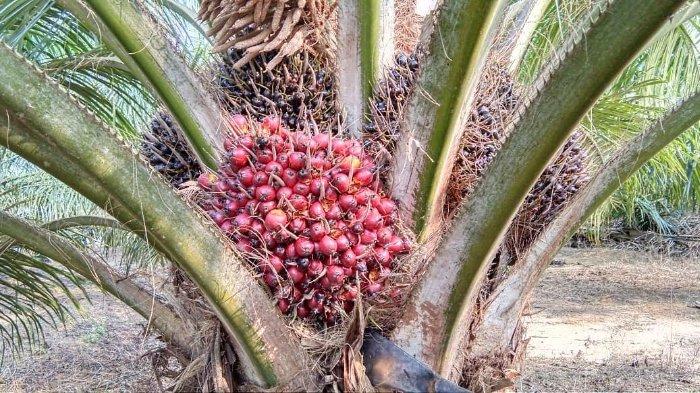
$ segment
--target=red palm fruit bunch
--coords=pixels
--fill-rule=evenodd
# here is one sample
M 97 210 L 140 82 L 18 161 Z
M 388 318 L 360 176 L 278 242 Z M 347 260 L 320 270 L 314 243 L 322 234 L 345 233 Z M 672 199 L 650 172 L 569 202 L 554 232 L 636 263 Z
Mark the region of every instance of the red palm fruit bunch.
M 286 314 L 293 314 L 302 319 L 314 319 L 327 325 L 336 323 L 341 313 L 352 310 L 359 291 L 369 298 L 384 290 L 384 285 L 394 266 L 396 256 L 408 251 L 408 243 L 395 231 L 396 204 L 381 191 L 374 162 L 364 151 L 359 141 L 339 138 L 323 133 L 312 135 L 304 131 L 291 132 L 280 125 L 279 117 L 267 117 L 261 122 L 250 122 L 240 115 L 234 115 L 230 119 L 238 135 L 225 141 L 226 160 L 216 174 L 202 174 L 198 180 L 200 187 L 207 192 L 209 199 L 202 204 L 217 225 L 256 266 L 268 286 L 275 295 L 279 309 Z

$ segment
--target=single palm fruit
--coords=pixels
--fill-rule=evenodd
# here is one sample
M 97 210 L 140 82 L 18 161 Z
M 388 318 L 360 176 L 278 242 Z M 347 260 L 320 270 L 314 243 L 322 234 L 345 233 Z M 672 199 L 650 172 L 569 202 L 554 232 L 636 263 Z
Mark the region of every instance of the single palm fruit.
M 206 197 L 203 207 L 218 226 L 258 268 L 283 313 L 329 325 L 336 323 L 342 313 L 352 309 L 358 291 L 370 298 L 389 286 L 387 278 L 395 267 L 395 257 L 409 251 L 408 242 L 399 235 L 395 226 L 396 205 L 381 189 L 372 157 L 365 153 L 359 141 L 338 138 L 325 134 L 310 135 L 303 131 L 289 131 L 276 117 L 267 117 L 260 122 L 252 121 L 240 129 L 246 131 L 227 141 L 225 158 L 216 175 L 203 173 L 197 181 Z

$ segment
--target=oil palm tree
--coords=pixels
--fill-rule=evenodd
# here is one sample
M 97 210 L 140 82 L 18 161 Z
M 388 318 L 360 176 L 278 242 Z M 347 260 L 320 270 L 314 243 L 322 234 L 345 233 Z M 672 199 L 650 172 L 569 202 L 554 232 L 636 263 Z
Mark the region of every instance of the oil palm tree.
M 365 316 L 358 301 L 353 316 L 330 331 L 347 333 L 348 344 L 324 359 L 303 340 L 314 327 L 282 316 L 250 265 L 218 227 L 135 152 L 136 135 L 156 103 L 169 112 L 202 170 L 215 172 L 229 157 L 224 142 L 231 131 L 227 115 L 202 76 L 202 66 L 218 55 L 198 56 L 208 45 L 188 3 L 172 1 L 6 0 L 0 4 L 0 22 L 5 43 L 0 48 L 1 142 L 11 153 L 37 166 L 90 202 L 91 211 L 59 222 L 37 213 L 32 202 L 0 214 L 0 233 L 7 237 L 2 258 L 18 278 L 5 286 L 30 302 L 56 305 L 47 312 L 62 317 L 65 309 L 44 289 L 79 275 L 94 282 L 154 322 L 153 327 L 192 364 L 209 358 L 212 373 L 199 384 L 217 390 L 232 389 L 233 374 L 222 363 L 218 338 L 211 347 L 195 340 L 203 322 L 180 312 L 173 300 L 155 296 L 143 284 L 120 275 L 64 230 L 76 227 L 99 231 L 98 242 L 108 242 L 107 229 L 127 233 L 118 246 L 140 244 L 184 272 L 225 332 L 223 342 L 235 350 L 237 383 L 291 390 L 320 390 L 327 359 L 342 352 L 343 385 L 348 391 L 370 386 L 414 391 L 435 382 L 440 389 L 458 389 L 448 381 L 487 391 L 509 382 L 505 371 L 517 362 L 522 312 L 534 284 L 559 247 L 625 179 L 677 137 L 696 126 L 700 113 L 697 91 L 697 7 L 680 0 L 644 4 L 631 0 L 609 0 L 570 11 L 574 29 L 554 23 L 562 9 L 545 1 L 443 1 L 428 18 L 416 52 L 420 66 L 414 88 L 398 120 L 399 135 L 391 154 L 386 192 L 399 202 L 399 216 L 416 241 L 408 260 L 419 260 L 415 281 L 391 331 L 363 340 Z M 200 16 L 210 24 L 214 53 L 232 47 L 243 52 L 239 66 L 269 52 L 269 69 L 313 42 L 314 52 L 336 64 L 340 103 L 346 116 L 339 133 L 361 136 L 361 123 L 374 115 L 371 104 L 392 54 L 392 1 L 274 2 L 202 0 Z M 506 128 L 503 145 L 451 217 L 444 215 L 445 195 L 468 118 L 493 47 L 505 50 L 509 36 L 516 38 L 510 66 L 529 85 Z M 591 178 L 506 268 L 493 276 L 496 255 L 513 220 L 534 184 L 575 130 L 582 125 L 601 155 Z M 651 89 L 672 103 L 647 102 L 622 92 L 633 87 Z M 320 16 L 337 6 L 337 40 Z M 655 75 L 667 81 L 643 83 L 648 76 L 638 70 L 675 69 L 673 75 Z M 697 128 L 679 139 L 697 156 Z M 596 110 L 612 119 L 606 140 Z M 13 320 L 37 322 L 43 313 L 20 313 Z M 624 124 L 627 133 L 611 139 L 613 124 Z M 652 105 L 661 109 L 653 117 L 641 112 Z M 7 310 L 26 310 L 18 301 L 7 304 Z M 666 52 L 680 48 L 686 56 L 671 56 Z M 522 21 L 537 24 L 536 28 L 520 29 Z M 697 165 L 684 179 L 697 179 Z M 541 35 L 553 29 L 556 40 Z M 499 371 L 484 379 L 487 368 Z M 39 328 L 24 328 L 29 336 Z M 541 61 L 551 49 L 550 62 Z M 678 44 L 678 34 L 689 38 Z

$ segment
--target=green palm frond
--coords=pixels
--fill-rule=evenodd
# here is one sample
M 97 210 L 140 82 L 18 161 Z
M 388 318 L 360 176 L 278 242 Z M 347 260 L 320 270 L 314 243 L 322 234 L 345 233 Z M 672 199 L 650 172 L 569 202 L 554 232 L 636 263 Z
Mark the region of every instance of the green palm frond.
M 43 332 L 45 327 L 57 328 L 71 318 L 70 307 L 78 308 L 80 291 L 85 295 L 83 287 L 84 281 L 69 271 L 55 266 L 46 258 L 17 247 L 15 247 L 0 254 L 0 340 L 3 358 L 9 353 L 16 354 L 43 341 Z
M 631 138 L 659 114 L 700 88 L 700 18 L 697 14 L 700 7 L 691 4 L 681 12 L 681 24 L 666 32 L 635 59 L 587 115 L 582 123 L 588 138 L 593 164 L 599 164 L 609 157 L 610 152 Z M 658 154 L 628 180 L 591 218 L 585 227 L 585 233 L 594 241 L 599 240 L 602 229 L 616 219 L 621 219 L 632 228 L 651 223 L 651 228 L 661 231 L 670 230 L 662 217 L 682 209 L 698 210 L 700 168 L 698 164 L 698 131 L 696 126 L 684 134 Z M 537 75 L 548 55 L 574 27 L 576 23 L 591 5 L 593 1 L 554 0 L 538 25 L 518 74 L 519 79 L 526 83 L 531 82 Z
M 188 61 L 192 68 L 196 68 L 207 67 L 212 60 L 211 43 L 206 33 L 207 27 L 202 24 L 197 18 L 197 11 L 199 8 L 199 1 L 193 0 L 142 0 L 143 4 L 153 16 L 159 20 L 159 25 L 166 29 L 169 37 L 175 41 L 180 52 Z
M 139 269 L 156 266 L 163 266 L 167 260 L 146 241 L 123 228 L 87 226 L 84 227 L 75 227 L 59 231 L 63 236 L 71 240 L 77 248 L 87 252 L 92 255 L 96 255 L 107 261 L 112 265 L 118 266 L 127 276 Z
M 3 148 L 0 156 L 0 173 L 6 174 L 0 181 L 0 209 L 16 214 L 25 218 L 41 222 L 46 222 L 70 216 L 92 214 L 98 211 L 95 205 L 68 187 L 26 161 Z
M 0 7 L 0 38 L 14 47 L 21 53 L 44 69 L 75 95 L 93 112 L 128 138 L 133 138 L 144 130 L 155 109 L 155 100 L 126 68 L 97 38 L 93 33 L 68 12 L 55 6 L 53 0 L 10 0 Z
M 528 84 L 534 81 L 551 55 L 558 47 L 572 32 L 578 24 L 596 2 L 595 0 L 554 0 L 549 5 L 537 26 L 517 74 L 521 81 Z
M 0 173 L 10 174 L 0 180 L 0 209 L 26 219 L 46 223 L 77 216 L 104 216 L 104 212 L 91 202 L 67 186 L 33 165 L 0 147 Z M 89 250 L 128 271 L 134 268 L 163 265 L 165 261 L 162 255 L 156 251 L 145 241 L 132 233 L 119 228 L 100 226 L 73 226 L 60 232 L 83 250 Z M 117 253 L 109 252 L 110 249 L 119 251 Z
M 598 101 L 583 123 L 587 134 L 594 147 L 593 157 L 606 158 L 611 151 L 631 138 L 638 130 L 642 129 L 659 113 L 700 88 L 700 52 L 698 48 L 700 31 L 697 26 L 700 16 L 695 16 L 671 31 L 648 48 L 632 63 L 605 96 Z M 627 226 L 640 229 L 650 229 L 665 233 L 673 231 L 666 218 L 680 210 L 697 211 L 700 198 L 700 167 L 697 160 L 700 149 L 700 127 L 695 126 L 678 138 L 655 156 L 623 184 L 586 224 L 584 233 L 595 242 L 599 241 L 602 229 L 616 219 L 621 219 Z

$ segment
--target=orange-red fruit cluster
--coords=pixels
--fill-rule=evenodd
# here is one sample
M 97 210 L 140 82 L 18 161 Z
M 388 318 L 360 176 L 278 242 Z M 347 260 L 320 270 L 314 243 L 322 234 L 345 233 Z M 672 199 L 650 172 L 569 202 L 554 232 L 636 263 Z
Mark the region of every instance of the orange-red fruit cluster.
M 387 277 L 391 273 L 396 255 L 408 252 L 408 244 L 394 230 L 396 203 L 381 192 L 373 160 L 364 152 L 360 141 L 337 138 L 323 133 L 312 135 L 301 131 L 289 132 L 273 117 L 266 118 L 262 123 L 250 123 L 242 116 L 236 115 L 230 118 L 239 135 L 225 141 L 226 161 L 216 174 L 202 174 L 198 184 L 211 195 L 203 205 L 213 220 L 235 243 L 239 249 L 255 260 L 265 282 L 274 293 L 280 310 L 286 314 L 294 313 L 298 318 L 313 318 L 328 325 L 336 323 L 340 310 L 351 311 L 359 291 L 370 297 L 382 291 Z

